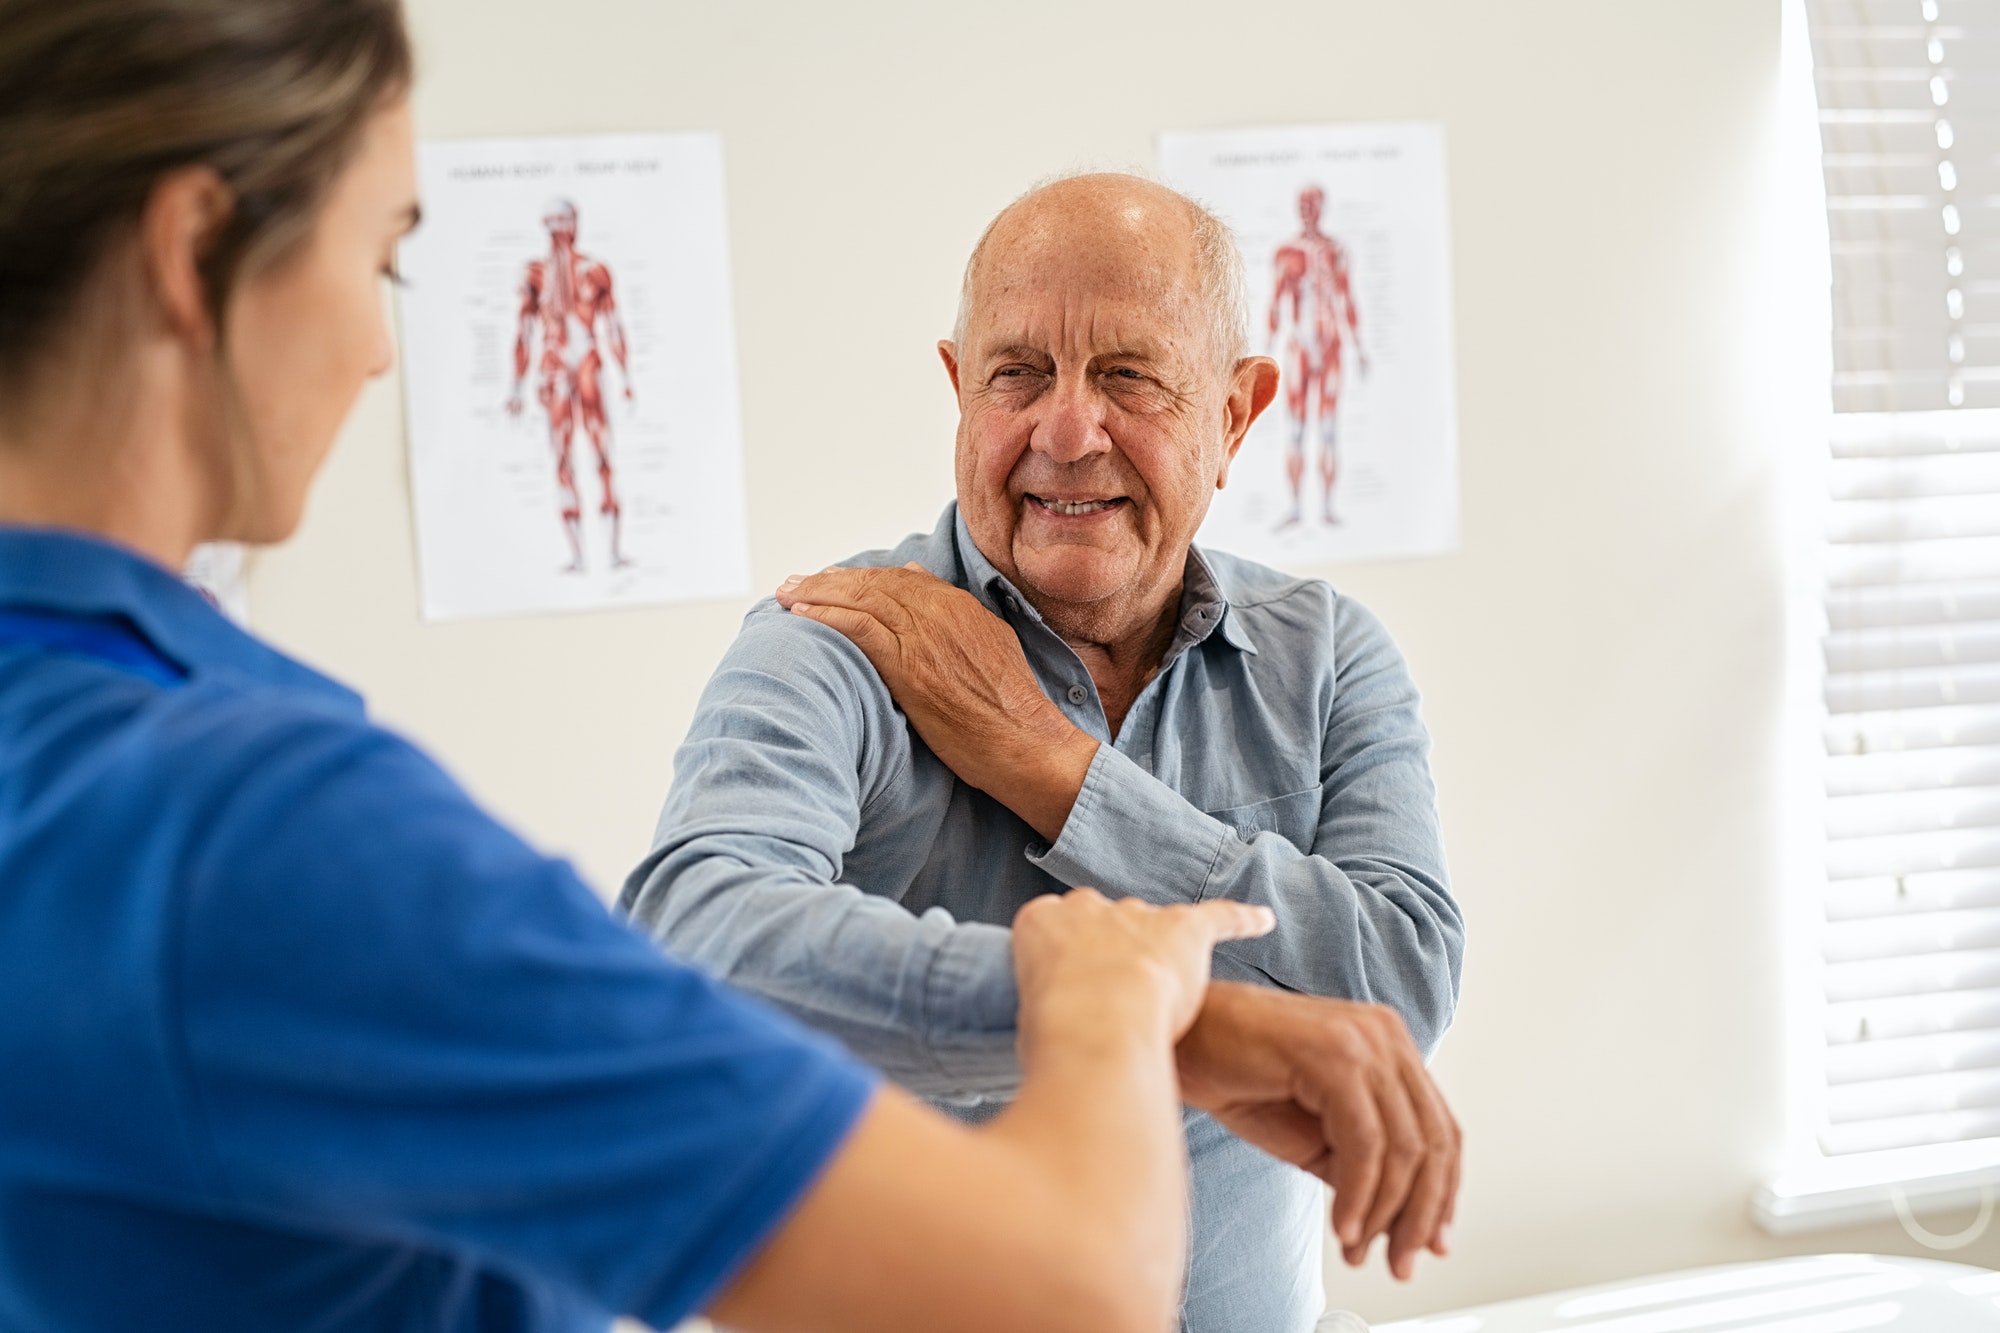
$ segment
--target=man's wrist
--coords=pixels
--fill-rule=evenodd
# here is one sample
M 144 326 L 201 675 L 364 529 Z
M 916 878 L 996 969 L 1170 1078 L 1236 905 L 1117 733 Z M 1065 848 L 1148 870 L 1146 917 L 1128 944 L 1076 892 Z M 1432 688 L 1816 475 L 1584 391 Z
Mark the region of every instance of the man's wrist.
M 1197 1109 L 1215 1110 L 1252 1096 L 1273 1094 L 1283 1077 L 1283 1061 L 1274 1061 L 1259 1034 L 1259 1016 L 1286 999 L 1285 993 L 1249 983 L 1210 981 L 1197 1019 L 1175 1048 L 1184 1101 Z
M 1073 724 L 1050 704 L 1048 715 L 1027 728 L 1011 761 L 1003 765 L 1006 790 L 989 792 L 1010 808 L 1051 844 L 1059 839 L 1086 780 L 1100 742 Z

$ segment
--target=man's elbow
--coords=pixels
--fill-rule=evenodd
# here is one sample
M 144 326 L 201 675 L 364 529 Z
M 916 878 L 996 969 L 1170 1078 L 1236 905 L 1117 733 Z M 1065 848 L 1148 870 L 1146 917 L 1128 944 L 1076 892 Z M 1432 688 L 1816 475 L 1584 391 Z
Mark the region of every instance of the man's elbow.
M 1400 1010 L 1412 1040 L 1427 1061 L 1436 1053 L 1455 1016 L 1456 997 L 1449 989 L 1440 993 L 1426 996 Z
M 1463 951 L 1463 932 L 1456 922 L 1439 924 L 1434 947 L 1425 952 L 1422 963 L 1408 974 L 1404 1003 L 1398 1006 L 1413 1041 L 1428 1059 L 1436 1050 L 1454 1019 L 1459 996 Z

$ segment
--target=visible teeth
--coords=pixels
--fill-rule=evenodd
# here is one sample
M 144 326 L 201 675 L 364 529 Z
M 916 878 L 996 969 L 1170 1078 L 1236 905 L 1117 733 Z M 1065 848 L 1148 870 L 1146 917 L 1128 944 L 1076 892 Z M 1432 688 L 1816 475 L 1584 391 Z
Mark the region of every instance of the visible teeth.
M 1111 507 L 1114 501 L 1086 501 L 1070 502 L 1046 500 L 1037 501 L 1052 512 L 1068 516 L 1091 514 Z

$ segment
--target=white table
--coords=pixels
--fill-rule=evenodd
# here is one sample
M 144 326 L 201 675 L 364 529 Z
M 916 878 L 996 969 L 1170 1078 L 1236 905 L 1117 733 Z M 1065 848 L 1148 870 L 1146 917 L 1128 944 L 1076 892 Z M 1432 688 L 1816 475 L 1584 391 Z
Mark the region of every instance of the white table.
M 1515 1300 L 1375 1327 L 1374 1333 L 1849 1333 L 1872 1329 L 1886 1333 L 1981 1333 L 2000 1329 L 2000 1273 L 1936 1261 L 1861 1255 L 1825 1255 L 1693 1270 Z

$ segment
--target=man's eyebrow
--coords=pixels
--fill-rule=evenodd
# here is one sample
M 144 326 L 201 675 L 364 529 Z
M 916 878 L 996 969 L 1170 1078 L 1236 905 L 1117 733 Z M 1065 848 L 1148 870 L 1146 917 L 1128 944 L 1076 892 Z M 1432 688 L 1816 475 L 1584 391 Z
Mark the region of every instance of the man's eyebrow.
M 1093 353 L 1089 360 L 1094 363 L 1116 360 L 1162 361 L 1170 358 L 1171 353 L 1168 345 L 1143 341 L 1137 341 Z M 1044 348 L 1028 343 L 1006 343 L 992 346 L 985 351 L 986 360 L 1024 359 L 1045 361 L 1053 358 Z
M 1042 348 L 1026 343 L 1009 343 L 992 346 L 986 352 L 986 360 L 1018 359 L 1045 360 L 1050 359 L 1049 354 Z

